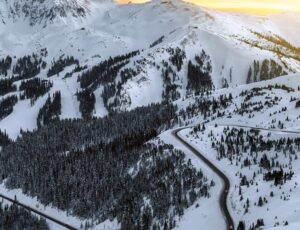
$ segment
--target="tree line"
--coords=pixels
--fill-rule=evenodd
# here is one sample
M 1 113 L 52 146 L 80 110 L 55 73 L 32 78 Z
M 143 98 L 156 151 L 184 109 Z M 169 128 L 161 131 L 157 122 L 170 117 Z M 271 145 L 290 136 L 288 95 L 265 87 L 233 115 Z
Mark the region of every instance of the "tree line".
M 53 85 L 53 83 L 47 80 L 42 80 L 39 78 L 35 78 L 26 81 L 22 81 L 19 88 L 20 91 L 23 91 L 23 93 L 21 93 L 20 99 L 22 100 L 26 99 L 30 99 L 32 104 L 40 97 L 44 95 L 49 92 L 49 91 Z
M 5 58 L 2 58 L 0 61 L 0 75 L 4 75 L 6 77 L 8 74 L 8 70 L 12 69 L 11 68 L 12 63 L 12 59 L 9 55 Z
M 18 101 L 18 97 L 15 95 L 11 95 L 13 96 L 8 96 L 0 101 L 0 120 L 1 120 L 9 115 L 13 112 L 13 108 Z
M 203 49 L 201 55 L 196 55 L 195 58 L 196 64 L 195 64 L 190 60 L 188 63 L 188 75 L 187 73 L 188 83 L 187 88 L 190 92 L 189 93 L 193 92 L 197 95 L 201 95 L 200 94 L 213 89 L 213 84 L 211 78 L 212 66 L 210 58 L 205 52 Z
M 48 97 L 45 103 L 41 109 L 39 111 L 37 119 L 37 126 L 39 127 L 50 124 L 52 122 L 59 121 L 60 118 L 59 117 L 61 114 L 61 93 L 58 91 L 53 94 L 53 99 L 52 99 L 49 94 Z
M 38 216 L 33 215 L 28 211 L 23 208 L 19 208 L 18 206 L 14 204 L 10 205 L 4 205 L 0 202 L 0 229 L 5 230 L 21 230 L 19 229 L 28 230 L 48 230 L 50 229 L 45 219 L 37 217 Z
M 75 65 L 80 69 L 79 65 L 79 61 L 72 56 L 68 56 L 66 57 L 61 57 L 57 60 L 53 60 L 52 63 L 52 64 L 47 73 L 47 77 L 50 77 L 58 74 L 63 71 L 65 67 L 70 66 L 74 64 Z
M 112 114 L 103 118 L 82 119 L 56 120 L 44 125 L 32 132 L 23 132 L 20 138 L 4 147 L 1 154 L 0 165 L 0 176 L 9 188 L 21 188 L 25 194 L 38 197 L 39 201 L 46 205 L 51 204 L 61 209 L 78 216 L 92 219 L 89 225 L 97 224 L 107 219 L 117 219 L 123 229 L 172 229 L 176 223 L 176 216 L 183 215 L 185 209 L 193 204 L 199 197 L 209 197 L 209 188 L 214 184 L 209 182 L 202 172 L 195 169 L 190 162 L 186 162 L 184 154 L 168 145 L 149 142 L 163 130 L 173 125 L 176 121 L 176 109 L 173 105 L 159 104 L 154 104 L 149 106 L 138 108 L 132 111 Z

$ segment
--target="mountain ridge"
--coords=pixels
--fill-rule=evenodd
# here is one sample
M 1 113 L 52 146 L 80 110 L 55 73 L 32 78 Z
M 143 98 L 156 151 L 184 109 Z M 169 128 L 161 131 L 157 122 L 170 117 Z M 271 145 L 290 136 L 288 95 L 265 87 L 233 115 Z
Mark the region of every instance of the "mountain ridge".
M 54 94 L 60 90 L 62 103 L 61 119 L 74 118 L 81 118 L 80 105 L 83 99 L 79 100 L 78 93 L 88 89 L 95 98 L 95 103 L 92 116 L 100 117 L 105 116 L 112 109 L 120 111 L 129 110 L 152 103 L 183 98 L 194 94 L 188 87 L 188 68 L 199 65 L 195 58 L 203 53 L 207 56 L 212 68 L 209 74 L 214 87 L 219 88 L 238 85 L 266 79 L 288 73 L 297 72 L 300 68 L 299 62 L 291 58 L 278 55 L 268 48 L 272 46 L 283 50 L 281 46 L 261 39 L 252 32 L 255 27 L 259 33 L 266 33 L 270 30 L 276 30 L 280 36 L 287 38 L 291 30 L 280 32 L 282 26 L 275 23 L 268 17 L 261 17 L 239 14 L 234 14 L 201 8 L 181 1 L 155 1 L 138 5 L 131 4 L 121 5 L 107 1 L 102 2 L 90 1 L 85 4 L 87 14 L 81 18 L 75 18 L 71 15 L 55 20 L 44 27 L 37 24 L 30 26 L 27 21 L 18 21 L 0 25 L 1 40 L 0 45 L 0 60 L 8 55 L 12 58 L 11 66 L 7 71 L 7 77 L 2 74 L 0 78 L 14 78 L 12 85 L 16 87 L 16 91 L 9 93 L 19 97 L 24 91 L 19 87 L 25 79 L 15 78 L 20 76 L 13 71 L 19 63 L 25 57 L 34 53 L 38 67 L 30 77 L 53 82 L 47 93 Z M 0 121 L 1 128 L 10 131 L 15 139 L 21 129 L 30 130 L 36 128 L 36 119 L 39 111 L 47 99 L 47 94 L 38 97 L 32 106 L 30 100 L 19 100 L 14 108 L 14 112 Z M 135 55 L 118 63 L 118 70 L 108 83 L 100 84 L 91 82 L 95 86 L 92 90 L 87 87 L 82 88 L 79 78 L 94 67 L 112 58 L 128 54 L 136 50 L 140 51 Z M 11 120 L 16 120 L 26 108 L 26 122 L 17 122 L 12 128 L 7 127 Z M 49 70 L 61 65 L 59 69 L 54 71 L 56 75 L 48 76 Z M 93 72 L 97 83 L 102 76 L 101 72 Z M 262 43 L 261 48 L 252 47 L 252 43 Z M 0 96 L 0 100 L 5 99 L 9 94 Z M 73 62 L 66 59 L 72 56 Z
M 54 1 L 50 0 L 40 0 L 42 1 L 34 0 L 10 1 L 4 0 L 1 4 L 2 13 L 1 11 L 2 19 L 2 23 L 8 23 L 11 19 L 11 21 L 15 22 L 19 20 L 28 20 L 28 23 L 32 26 L 37 25 L 41 25 L 44 27 L 46 27 L 48 23 L 52 23 L 55 18 L 59 17 L 66 18 L 69 14 L 73 17 L 84 17 L 86 14 L 85 0 L 65 0 L 67 1 L 59 0 Z

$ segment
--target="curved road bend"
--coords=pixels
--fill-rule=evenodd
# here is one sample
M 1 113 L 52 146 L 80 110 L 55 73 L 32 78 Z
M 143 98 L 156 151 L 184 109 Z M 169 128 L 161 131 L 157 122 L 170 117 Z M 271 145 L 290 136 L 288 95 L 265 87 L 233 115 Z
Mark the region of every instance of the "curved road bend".
M 19 201 L 12 199 L 4 195 L 0 194 L 0 198 L 2 198 L 27 210 L 40 216 L 57 224 L 67 229 L 72 230 L 77 230 L 77 228 L 73 227 L 70 225 L 52 217 L 37 210 L 19 202 Z
M 234 223 L 228 209 L 227 202 L 228 192 L 230 188 L 230 182 L 229 180 L 222 171 L 221 171 L 205 157 L 196 149 L 183 139 L 178 133 L 184 129 L 187 129 L 185 128 L 181 128 L 173 131 L 172 130 L 172 135 L 177 139 L 194 154 L 201 160 L 210 168 L 222 179 L 223 183 L 224 184 L 219 198 L 219 202 L 220 208 L 224 216 L 228 230 L 233 230 L 234 228 Z

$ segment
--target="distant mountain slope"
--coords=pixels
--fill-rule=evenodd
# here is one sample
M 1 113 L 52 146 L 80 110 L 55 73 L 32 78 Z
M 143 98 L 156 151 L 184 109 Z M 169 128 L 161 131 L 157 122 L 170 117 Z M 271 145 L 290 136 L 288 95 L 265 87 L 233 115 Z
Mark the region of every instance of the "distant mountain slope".
M 103 116 L 114 110 L 128 110 L 154 102 L 171 101 L 200 93 L 203 82 L 208 87 L 220 88 L 269 79 L 277 76 L 299 71 L 300 67 L 299 60 L 289 57 L 292 49 L 281 49 L 285 55 L 279 54 L 272 49 L 281 45 L 267 42 L 253 32 L 266 35 L 271 31 L 274 35 L 278 35 L 295 46 L 293 42 L 299 32 L 284 27 L 284 22 L 290 17 L 286 14 L 279 18 L 269 17 L 262 17 L 209 10 L 179 1 L 154 1 L 144 4 L 118 5 L 110 1 L 85 1 L 81 0 L 55 1 L 24 1 L 3 1 L 0 8 L 3 22 L 0 26 L 0 64 L 0 80 L 8 92 L 0 95 L 0 102 L 9 96 L 18 96 L 18 101 L 12 107 L 13 111 L 0 120 L 0 127 L 16 138 L 21 128 L 31 130 L 36 127 L 39 112 L 46 102 L 49 94 L 61 92 L 61 113 L 57 116 L 61 119 L 70 118 L 79 118 L 83 116 Z M 33 99 L 22 96 L 26 87 L 21 83 L 32 78 L 46 80 L 52 84 Z M 11 60 L 10 66 L 6 66 L 5 60 L 9 56 Z M 10 125 L 12 121 L 18 120 L 21 115 L 24 119 Z M 204 76 L 204 80 L 198 79 L 198 75 Z M 26 85 L 32 84 L 42 85 L 37 82 Z M 113 62 L 109 57 L 116 58 Z M 86 101 L 92 100 L 91 105 Z M 8 84 L 5 80 L 10 79 Z

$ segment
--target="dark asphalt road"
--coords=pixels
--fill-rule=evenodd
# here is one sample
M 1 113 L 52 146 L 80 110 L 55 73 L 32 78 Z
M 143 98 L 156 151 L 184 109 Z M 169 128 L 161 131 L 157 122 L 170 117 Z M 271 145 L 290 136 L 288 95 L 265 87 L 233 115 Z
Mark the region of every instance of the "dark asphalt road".
M 178 134 L 181 130 L 188 128 L 189 127 L 183 127 L 185 128 L 180 128 L 173 131 L 172 134 L 178 140 L 193 153 L 208 166 L 222 179 L 224 184 L 219 200 L 219 204 L 226 221 L 227 227 L 227 229 L 234 229 L 234 223 L 227 206 L 227 202 L 228 192 L 230 188 L 230 182 L 223 172 L 222 172 L 213 164 L 200 152 L 192 146 L 186 141 Z M 300 131 L 291 131 L 285 130 L 269 129 L 260 127 L 256 127 L 244 125 L 220 125 L 218 126 L 242 128 L 247 128 L 256 130 L 260 130 L 274 132 L 279 132 L 291 134 L 300 134 Z
M 220 208 L 224 216 L 228 230 L 233 230 L 234 228 L 234 223 L 228 209 L 227 202 L 228 193 L 230 188 L 230 182 L 223 172 L 222 172 L 213 164 L 203 155 L 196 149 L 183 139 L 178 133 L 185 128 L 182 128 L 175 130 L 171 134 L 177 139 L 194 154 L 201 160 L 210 168 L 222 179 L 223 183 L 224 184 L 219 198 L 219 202 Z

